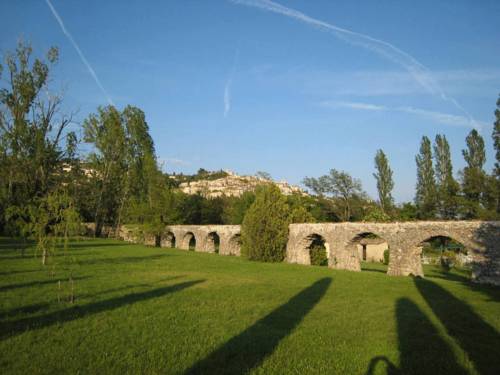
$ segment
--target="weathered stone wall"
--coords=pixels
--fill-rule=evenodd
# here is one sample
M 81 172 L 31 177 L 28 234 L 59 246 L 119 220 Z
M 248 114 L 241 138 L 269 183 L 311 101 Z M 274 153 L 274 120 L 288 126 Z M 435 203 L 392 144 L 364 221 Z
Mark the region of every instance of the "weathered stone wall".
M 291 224 L 287 249 L 287 261 L 293 263 L 310 264 L 308 248 L 308 239 L 314 234 L 322 236 L 330 248 L 329 266 L 333 268 L 360 271 L 359 259 L 354 242 L 357 236 L 366 233 L 372 233 L 388 242 L 390 253 L 390 259 L 387 273 L 394 276 L 407 275 L 423 276 L 420 254 L 422 242 L 432 237 L 441 236 L 449 237 L 460 242 L 466 246 L 473 260 L 472 267 L 472 276 L 475 281 L 500 284 L 500 222 L 462 221 L 430 221 L 428 222 L 379 223 L 332 223 L 310 224 Z
M 239 237 L 240 231 L 240 225 L 170 225 L 165 230 L 165 238 L 175 238 L 175 247 L 182 249 L 189 250 L 189 238 L 193 235 L 196 242 L 195 251 L 214 253 L 215 251 L 214 234 L 219 237 L 219 254 L 224 255 L 240 255 Z M 171 247 L 171 240 L 168 247 Z M 163 241 L 161 246 L 164 246 Z
M 423 275 L 421 258 L 422 242 L 437 236 L 449 237 L 464 244 L 472 261 L 472 276 L 475 281 L 500 285 L 500 222 L 462 221 L 431 221 L 427 222 L 379 223 L 334 223 L 290 224 L 286 262 L 310 265 L 309 247 L 315 235 L 323 238 L 327 250 L 329 267 L 354 271 L 361 271 L 360 262 L 357 245 L 361 234 L 373 233 L 387 242 L 390 252 L 390 258 L 387 273 L 392 276 Z M 240 225 L 172 225 L 165 228 L 162 238 L 145 238 L 145 244 L 189 249 L 189 238 L 194 237 L 196 243 L 195 251 L 214 253 L 216 250 L 214 238 L 219 238 L 219 255 L 240 255 Z M 123 226 L 119 232 L 122 239 L 135 242 L 138 237 L 133 227 Z

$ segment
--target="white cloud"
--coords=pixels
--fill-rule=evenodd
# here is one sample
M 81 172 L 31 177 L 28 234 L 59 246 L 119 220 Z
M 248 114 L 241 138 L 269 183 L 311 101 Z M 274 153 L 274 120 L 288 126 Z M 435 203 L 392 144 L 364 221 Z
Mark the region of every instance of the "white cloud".
M 319 104 L 320 106 L 332 108 L 343 108 L 366 111 L 378 111 L 399 112 L 406 113 L 423 117 L 437 123 L 446 125 L 473 128 L 479 128 L 487 125 L 487 124 L 473 120 L 464 116 L 456 115 L 406 106 L 395 107 L 391 107 L 359 102 L 333 101 L 324 101 Z
M 73 46 L 78 54 L 82 62 L 85 66 L 99 88 L 103 94 L 110 105 L 115 105 L 105 89 L 102 84 L 94 70 L 86 58 L 78 45 L 71 34 L 66 28 L 62 19 L 52 4 L 50 0 L 45 0 L 52 13 L 59 25 L 62 31 L 67 38 Z

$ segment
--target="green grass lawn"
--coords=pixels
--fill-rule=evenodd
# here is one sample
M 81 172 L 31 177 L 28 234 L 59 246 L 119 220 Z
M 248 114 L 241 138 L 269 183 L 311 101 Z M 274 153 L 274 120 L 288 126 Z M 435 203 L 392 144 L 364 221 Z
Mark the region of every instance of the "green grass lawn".
M 352 374 L 463 373 L 500 374 L 500 288 L 470 284 L 463 272 L 442 273 L 438 268 L 426 268 L 426 279 L 386 276 L 383 264 L 363 264 L 364 271 L 359 273 L 287 264 L 263 264 L 238 258 L 170 249 L 152 248 L 109 240 L 88 240 L 74 243 L 68 255 L 53 257 L 44 269 L 31 250 L 24 259 L 6 238 L 0 240 L 0 373 L 5 374 L 69 373 L 90 374 L 252 373 L 263 374 Z M 74 276 L 75 304 L 68 303 L 69 285 L 65 280 L 71 271 Z M 63 280 L 59 291 L 58 280 Z

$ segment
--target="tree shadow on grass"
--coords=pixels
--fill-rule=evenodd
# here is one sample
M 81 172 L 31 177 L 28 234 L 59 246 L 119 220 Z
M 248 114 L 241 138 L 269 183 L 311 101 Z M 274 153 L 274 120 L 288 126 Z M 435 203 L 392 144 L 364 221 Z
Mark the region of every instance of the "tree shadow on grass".
M 438 331 L 432 323 L 416 304 L 410 300 L 405 298 L 401 298 L 396 303 L 396 311 L 398 342 L 398 347 L 400 355 L 400 362 L 399 367 L 394 364 L 385 356 L 378 356 L 371 359 L 366 375 L 371 375 L 377 373 L 378 363 L 385 363 L 386 373 L 390 375 L 421 374 L 447 374 L 454 375 L 467 374 L 468 372 L 457 363 L 455 356 L 448 344 L 440 335 Z
M 16 274 L 29 273 L 40 272 L 43 270 L 39 269 L 35 269 L 37 270 L 17 270 L 2 272 L 0 272 L 0 276 L 7 276 Z
M 91 249 L 105 247 L 125 247 L 130 246 L 135 244 L 127 242 L 92 242 L 84 241 L 86 242 L 81 241 L 83 242 L 72 242 L 67 246 L 71 249 L 76 249 L 74 250 L 81 249 Z M 62 249 L 63 245 L 57 246 Z
M 35 286 L 39 286 L 49 284 L 53 284 L 57 283 L 57 282 L 62 279 L 52 279 L 54 280 L 33 281 L 28 282 L 24 283 L 6 285 L 4 286 L 0 286 L 0 292 L 4 292 L 4 291 L 22 288 Z M 73 277 L 73 280 L 82 280 L 90 278 L 87 276 L 82 276 L 80 277 Z
M 78 295 L 78 299 L 85 298 L 93 298 L 108 294 L 114 293 L 121 292 L 135 288 L 152 288 L 156 284 L 165 282 L 170 281 L 184 277 L 184 275 L 179 275 L 177 276 L 172 276 L 161 279 L 151 283 L 130 284 L 114 288 L 106 289 L 93 293 L 83 293 Z
M 205 280 L 194 280 L 142 292 L 133 293 L 81 306 L 76 306 L 37 317 L 26 318 L 15 321 L 2 324 L 0 331 L 0 339 L 5 339 L 22 333 L 26 331 L 44 328 L 57 324 L 65 323 L 99 313 L 116 309 L 125 306 L 155 298 L 159 298 L 171 293 L 177 292 L 195 285 Z
M 186 371 L 186 374 L 246 374 L 259 365 L 273 352 L 283 338 L 290 334 L 294 329 L 321 299 L 326 292 L 331 282 L 331 278 L 323 278 L 300 292 L 283 305 L 279 307 L 224 344 L 204 359 L 199 361 Z
M 387 272 L 387 270 L 377 269 L 371 268 L 367 268 L 361 267 L 361 271 L 364 272 L 370 272 L 381 273 L 386 274 Z
M 164 253 L 160 254 L 157 254 L 145 256 L 132 256 L 128 257 L 118 256 L 110 258 L 95 258 L 83 260 L 78 260 L 75 262 L 79 265 L 84 265 L 107 264 L 115 264 L 126 263 L 126 264 L 160 259 L 171 256 L 173 255 Z
M 470 277 L 457 273 L 447 272 L 443 270 L 433 270 L 432 272 L 426 274 L 426 279 L 442 279 L 444 280 L 458 282 L 475 292 L 481 293 L 486 296 L 490 298 L 490 301 L 499 302 L 500 300 L 500 288 L 496 286 L 485 284 L 479 284 L 472 281 Z
M 16 308 L 3 312 L 0 313 L 0 320 L 2 320 L 10 316 L 14 316 L 20 314 L 33 314 L 45 309 L 47 309 L 50 305 L 50 303 L 46 302 L 42 303 L 38 303 L 20 307 Z
M 485 321 L 466 303 L 458 299 L 449 292 L 440 286 L 428 280 L 417 278 L 414 281 L 419 291 L 433 311 L 445 327 L 448 334 L 455 339 L 462 349 L 466 352 L 480 374 L 497 374 L 500 368 L 500 336 L 496 329 Z

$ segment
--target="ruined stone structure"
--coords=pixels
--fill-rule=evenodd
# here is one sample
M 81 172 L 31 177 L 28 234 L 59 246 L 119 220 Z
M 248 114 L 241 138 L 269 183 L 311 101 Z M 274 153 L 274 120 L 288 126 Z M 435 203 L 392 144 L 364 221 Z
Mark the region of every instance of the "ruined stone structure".
M 287 261 L 291 263 L 310 264 L 309 251 L 309 246 L 314 236 L 321 236 L 327 245 L 329 262 L 329 267 L 354 271 L 360 271 L 360 263 L 357 245 L 360 241 L 360 236 L 368 233 L 376 235 L 387 242 L 390 253 L 389 264 L 387 274 L 394 276 L 405 275 L 424 276 L 421 263 L 422 242 L 438 236 L 448 237 L 462 243 L 468 250 L 473 259 L 472 266 L 473 279 L 480 282 L 500 284 L 500 222 L 460 221 L 440 222 L 371 223 L 330 223 L 308 224 L 291 224 L 287 249 Z
M 384 262 L 384 253 L 388 248 L 388 243 L 384 239 L 378 238 L 361 238 L 357 245 L 358 253 L 358 258 L 364 261 L 373 262 Z
M 450 238 L 463 244 L 467 249 L 468 255 L 472 260 L 472 276 L 475 281 L 500 285 L 500 222 L 462 221 L 379 223 L 334 223 L 290 224 L 286 261 L 292 263 L 310 265 L 310 247 L 313 241 L 320 238 L 324 241 L 329 267 L 339 269 L 361 271 L 360 263 L 359 246 L 367 234 L 375 235 L 386 243 L 390 252 L 390 256 L 387 274 L 394 276 L 424 276 L 421 261 L 422 243 L 432 238 L 441 236 Z M 217 252 L 222 255 L 240 255 L 240 225 L 173 225 L 166 228 L 164 234 L 161 238 L 145 240 L 147 244 L 165 247 L 173 247 L 211 253 Z M 120 230 L 121 237 L 127 240 L 127 230 Z
M 166 228 L 165 233 L 160 242 L 162 247 L 174 247 L 186 250 L 192 250 L 201 252 L 218 253 L 222 255 L 240 255 L 240 225 L 173 225 Z

